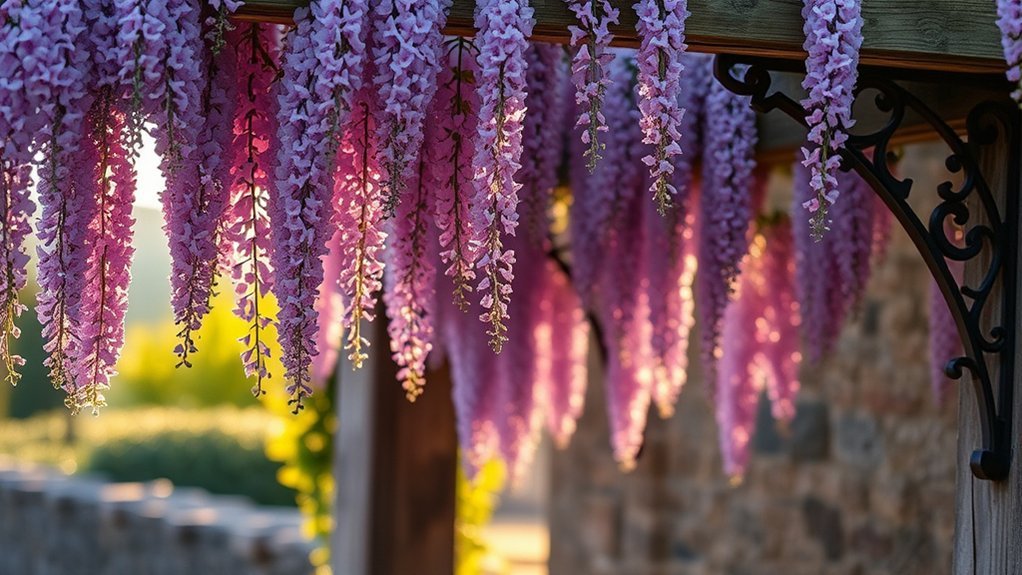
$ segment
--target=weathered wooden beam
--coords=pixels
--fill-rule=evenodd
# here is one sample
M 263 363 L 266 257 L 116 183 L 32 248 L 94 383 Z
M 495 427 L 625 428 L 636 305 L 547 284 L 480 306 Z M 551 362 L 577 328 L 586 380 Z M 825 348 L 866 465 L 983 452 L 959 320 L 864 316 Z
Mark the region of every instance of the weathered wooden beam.
M 991 0 L 871 0 L 863 3 L 864 29 L 862 64 L 887 67 L 967 73 L 996 74 L 1004 70 L 998 31 L 995 24 L 995 3 Z M 687 37 L 692 50 L 713 53 L 727 53 L 791 59 L 804 59 L 800 0 L 690 0 Z M 575 21 L 562 0 L 530 0 L 536 14 L 535 39 L 564 42 L 568 39 L 567 27 Z M 280 22 L 289 21 L 295 8 L 309 0 L 249 0 L 242 9 L 241 17 Z M 619 45 L 637 44 L 633 0 L 611 0 L 621 11 L 621 24 L 613 29 Z M 448 23 L 448 33 L 471 34 L 474 0 L 454 0 Z

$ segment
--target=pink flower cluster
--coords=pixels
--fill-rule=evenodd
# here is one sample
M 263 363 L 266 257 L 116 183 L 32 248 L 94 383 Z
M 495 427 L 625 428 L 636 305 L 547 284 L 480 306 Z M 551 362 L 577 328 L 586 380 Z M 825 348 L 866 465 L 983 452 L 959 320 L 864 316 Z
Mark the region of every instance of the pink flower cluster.
M 504 246 L 504 236 L 514 236 L 517 225 L 518 190 L 521 185 L 515 181 L 522 151 L 522 133 L 525 111 L 527 61 L 525 53 L 533 26 L 533 11 L 525 0 L 482 0 L 477 6 L 475 25 L 478 32 L 475 41 L 478 52 L 477 92 L 479 96 L 477 135 L 473 160 L 475 192 L 473 208 L 480 235 L 480 251 L 477 266 L 483 275 L 477 286 L 484 311 L 479 318 L 487 324 L 491 347 L 498 353 L 506 340 L 507 305 L 511 297 L 515 253 Z
M 839 152 L 847 140 L 847 130 L 853 126 L 852 111 L 862 33 L 861 0 L 804 0 L 802 14 L 804 19 L 805 49 L 808 53 L 806 64 L 806 76 L 801 85 L 809 94 L 802 102 L 809 127 L 808 144 L 803 150 L 804 164 L 812 170 L 810 183 L 815 193 L 802 206 L 810 212 L 811 233 L 818 242 L 830 227 L 829 209 L 837 201 L 838 185 L 835 175 L 841 163 Z
M 252 391 L 256 395 L 263 394 L 262 382 L 270 376 L 267 366 L 270 334 L 266 333 L 273 320 L 263 309 L 263 298 L 272 291 L 273 275 L 270 264 L 272 244 L 269 217 L 269 189 L 272 183 L 272 167 L 275 160 L 276 102 L 270 90 L 277 73 L 277 35 L 273 27 L 252 22 L 227 32 L 227 49 L 234 51 L 237 65 L 236 80 L 237 101 L 233 123 L 233 159 L 229 164 L 232 178 L 229 184 L 230 203 L 225 219 L 223 232 L 229 254 L 228 262 L 235 293 L 235 314 L 250 325 L 247 333 L 238 340 L 245 346 L 241 356 L 246 375 L 257 379 Z
M 386 214 L 391 216 L 402 197 L 406 181 L 413 177 L 417 156 L 422 143 L 425 114 L 436 91 L 437 74 L 441 64 L 440 54 L 443 28 L 446 21 L 445 6 L 450 0 L 387 0 L 377 3 L 373 10 L 373 55 L 376 71 L 373 81 L 379 91 L 381 101 L 380 116 L 377 126 L 380 148 Z
M 407 196 L 397 207 L 396 217 L 392 220 L 390 236 L 392 240 L 388 247 L 384 299 L 389 319 L 388 330 L 393 358 L 398 367 L 398 378 L 409 400 L 413 400 L 422 393 L 425 384 L 426 358 L 431 350 L 434 336 L 435 292 L 434 252 L 439 248 L 435 226 L 431 214 L 429 181 L 425 173 L 427 169 L 424 154 L 416 163 L 416 169 L 409 181 Z
M 607 51 L 613 38 L 608 27 L 619 22 L 619 10 L 613 6 L 609 0 L 565 0 L 569 8 L 575 15 L 580 24 L 568 27 L 571 34 L 571 45 L 577 47 L 571 66 L 571 75 L 576 88 L 576 102 L 579 106 L 577 126 L 581 128 L 580 138 L 587 148 L 584 153 L 590 172 L 596 168 L 605 146 L 599 142 L 599 133 L 608 131 L 603 110 L 605 93 L 610 83 L 605 67 L 615 57 Z
M 468 309 L 468 298 L 475 275 L 475 264 L 478 244 L 477 229 L 472 219 L 472 204 L 474 193 L 472 159 L 475 147 L 476 129 L 476 114 L 479 102 L 474 83 L 476 69 L 474 47 L 468 39 L 457 37 L 445 43 L 446 52 L 441 58 L 443 65 L 438 77 L 438 90 L 433 108 L 435 128 L 427 131 L 424 153 L 427 157 L 428 176 L 433 193 L 433 216 L 439 231 L 440 254 L 445 274 L 451 278 L 454 286 L 452 296 L 459 309 Z
M 801 357 L 799 342 L 800 314 L 794 286 L 793 243 L 790 221 L 784 216 L 777 222 L 768 224 L 754 237 L 749 254 L 744 258 L 734 300 L 730 302 L 724 315 L 722 331 L 722 355 L 717 367 L 714 394 L 720 442 L 726 474 L 737 478 L 743 474 L 749 458 L 749 443 L 752 437 L 760 391 L 765 387 L 771 401 L 774 418 L 789 422 L 795 414 L 794 398 L 799 388 L 798 374 Z
M 1017 0 L 997 0 L 997 24 L 1001 33 L 1001 42 L 1006 63 L 1008 67 L 1006 73 L 1007 79 L 1017 87 L 1012 93 L 1012 98 L 1022 106 L 1022 4 Z
M 686 0 L 639 0 L 634 6 L 638 19 L 636 26 L 641 42 L 637 57 L 639 108 L 642 114 L 641 125 L 645 142 L 653 147 L 653 152 L 641 159 L 650 169 L 653 197 L 660 214 L 665 215 L 677 192 L 673 185 L 672 176 L 674 169 L 673 157 L 682 153 L 680 128 L 685 109 L 679 105 L 678 93 L 682 91 L 681 77 L 684 66 L 682 58 L 687 48 L 685 41 L 685 22 L 689 14 Z
M 357 94 L 351 121 L 340 151 L 340 167 L 337 193 L 339 205 L 339 227 L 348 231 L 340 243 L 343 253 L 342 270 L 338 281 L 345 301 L 344 328 L 347 332 L 345 347 L 349 352 L 349 360 L 358 369 L 368 356 L 369 339 L 363 335 L 363 320 L 370 322 L 375 318 L 376 294 L 382 287 L 384 267 L 381 257 L 387 235 L 383 230 L 384 200 L 380 183 L 381 176 L 376 153 L 379 143 L 375 137 L 375 106 L 370 87 L 366 86 Z

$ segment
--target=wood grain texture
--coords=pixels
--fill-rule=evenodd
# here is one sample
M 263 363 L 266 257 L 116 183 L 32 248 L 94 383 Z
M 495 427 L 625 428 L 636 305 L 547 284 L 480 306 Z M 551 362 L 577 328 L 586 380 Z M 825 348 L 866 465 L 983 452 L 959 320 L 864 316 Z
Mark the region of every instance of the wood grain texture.
M 995 23 L 995 3 L 991 0 L 864 0 L 863 5 L 864 27 L 863 64 L 889 67 L 974 73 L 1001 73 L 1004 68 L 998 32 Z M 690 0 L 687 36 L 692 50 L 797 59 L 803 59 L 801 0 Z M 562 0 L 531 0 L 536 16 L 535 39 L 564 42 L 568 39 L 567 27 L 575 21 Z M 296 7 L 307 4 L 307 0 L 252 0 L 243 5 L 241 17 L 277 21 L 287 21 Z M 635 18 L 631 0 L 611 0 L 621 11 L 621 24 L 613 29 L 620 45 L 636 45 Z M 454 0 L 447 32 L 454 34 L 471 34 L 474 0 Z
M 333 573 L 347 575 L 451 575 L 454 571 L 454 553 L 457 444 L 450 378 L 446 371 L 430 373 L 425 393 L 413 404 L 408 402 L 396 376 L 397 368 L 390 358 L 385 316 L 380 309 L 372 330 L 371 358 L 362 369 L 354 371 L 346 358 L 341 364 L 338 397 L 339 430 L 335 442 L 334 477 L 337 485 L 336 528 L 331 544 Z
M 956 511 L 953 568 L 953 575 L 1017 575 L 1022 573 L 1022 462 L 1019 458 L 1019 425 L 1016 414 L 1022 413 L 1022 390 L 1019 361 L 1022 355 L 1019 337 L 1015 342 L 1014 400 L 1013 404 L 1016 417 L 1012 427 L 1013 456 L 1008 479 L 997 482 L 979 480 L 974 477 L 968 464 L 971 452 L 983 445 L 975 392 L 969 377 L 963 378 L 959 386 L 958 461 L 956 488 Z M 1018 184 L 1008 182 L 1009 164 L 1019 162 L 1022 158 L 1009 156 L 1003 133 L 998 138 L 999 145 L 985 147 L 978 151 L 979 162 L 985 178 L 996 198 L 1000 209 L 1004 211 L 1007 194 L 1019 194 Z M 989 262 L 989 251 L 966 263 L 965 281 L 969 285 L 978 285 Z M 989 325 L 994 325 L 993 318 L 999 317 L 1002 309 L 1000 289 L 995 289 L 983 315 Z M 970 199 L 970 218 L 977 218 L 977 223 L 985 220 L 985 213 L 976 203 L 977 197 Z M 1017 317 L 1009 327 L 1019 334 L 1022 324 Z M 990 374 L 993 381 L 998 381 L 999 369 L 995 364 Z M 1007 225 L 1022 225 L 1021 220 Z

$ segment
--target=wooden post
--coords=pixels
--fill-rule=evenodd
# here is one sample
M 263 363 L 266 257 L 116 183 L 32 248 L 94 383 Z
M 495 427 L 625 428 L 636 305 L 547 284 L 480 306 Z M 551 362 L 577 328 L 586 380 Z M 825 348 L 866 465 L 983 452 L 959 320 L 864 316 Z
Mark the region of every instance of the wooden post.
M 953 571 L 954 575 L 1005 575 L 1022 573 L 1022 460 L 1019 456 L 1019 439 L 1022 428 L 1016 415 L 1011 423 L 1012 459 L 1008 479 L 1001 481 L 988 481 L 975 478 L 968 464 L 970 455 L 982 442 L 976 394 L 968 375 L 961 380 L 959 391 L 958 465 L 956 493 L 956 520 Z M 986 146 L 977 150 L 980 166 L 1003 215 L 1009 197 L 1019 194 L 1018 168 L 1021 158 L 1011 154 L 1007 134 L 1000 133 L 995 146 Z M 1015 336 L 1013 414 L 1022 414 L 1022 388 L 1019 384 L 1022 373 L 1022 337 Z M 966 285 L 977 286 L 990 258 L 985 255 L 968 262 L 966 268 Z M 987 310 L 989 317 L 998 317 L 1002 309 L 999 291 L 994 292 Z M 983 221 L 985 211 L 970 203 L 970 217 Z M 991 363 L 991 379 L 998 382 L 1000 373 L 995 361 Z M 1006 326 L 1018 333 L 1022 326 L 1017 317 Z M 1017 228 L 1022 223 L 1017 216 L 1006 224 Z
M 335 445 L 335 476 L 337 488 L 336 532 L 332 544 L 332 564 L 335 575 L 450 575 L 454 572 L 454 532 L 457 444 L 450 378 L 446 370 L 429 374 L 426 390 L 414 403 L 408 402 L 396 378 L 396 368 L 390 358 L 383 313 L 376 322 L 370 360 L 360 371 L 353 371 L 346 361 L 342 362 L 338 401 L 339 432 Z

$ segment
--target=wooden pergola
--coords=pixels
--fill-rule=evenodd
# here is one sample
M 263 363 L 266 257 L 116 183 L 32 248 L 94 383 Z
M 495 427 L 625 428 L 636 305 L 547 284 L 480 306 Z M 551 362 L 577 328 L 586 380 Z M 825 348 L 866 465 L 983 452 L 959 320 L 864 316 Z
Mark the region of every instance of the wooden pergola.
M 881 127 L 852 138 L 844 155 L 845 167 L 857 171 L 870 182 L 909 234 L 950 302 L 967 354 L 949 365 L 949 373 L 961 374 L 954 574 L 1016 574 L 1022 567 L 1022 466 L 1013 464 L 1022 426 L 1012 422 L 1012 412 L 1022 413 L 1022 350 L 1019 346 L 1019 271 L 1020 113 L 1010 100 L 993 0 L 865 0 L 862 9 L 865 25 L 860 67 L 862 92 L 876 94 L 868 111 L 856 108 L 856 116 Z M 340 575 L 449 574 L 453 571 L 453 536 L 456 441 L 449 378 L 433 376 L 428 391 L 413 405 L 407 403 L 398 385 L 376 385 L 394 378 L 387 354 L 377 353 L 375 363 L 357 373 L 343 368 L 338 402 L 340 430 L 336 443 L 337 529 L 332 545 L 334 572 Z M 690 0 L 687 39 L 691 50 L 718 54 L 716 76 L 732 91 L 748 95 L 762 116 L 760 154 L 788 153 L 802 142 L 799 75 L 804 57 L 800 0 Z M 940 138 L 949 146 L 948 170 L 962 173 L 964 182 L 958 189 L 912 190 L 911 173 L 897 178 L 887 170 L 886 153 L 890 146 L 908 141 Z M 537 20 L 533 39 L 565 43 L 573 17 L 562 0 L 531 0 Z M 238 18 L 286 23 L 303 0 L 249 0 Z M 454 0 L 446 32 L 471 36 L 473 0 Z M 613 29 L 618 45 L 637 45 L 631 1 L 612 0 L 621 10 L 621 24 Z M 908 193 L 939 194 L 941 202 L 932 214 L 916 214 L 907 202 Z M 952 217 L 967 230 L 965 248 L 956 248 L 944 237 L 943 218 Z M 944 258 L 966 261 L 966 279 L 960 287 L 951 276 Z M 736 64 L 751 65 L 742 82 L 730 74 Z M 386 346 L 382 325 L 378 325 L 377 350 Z

